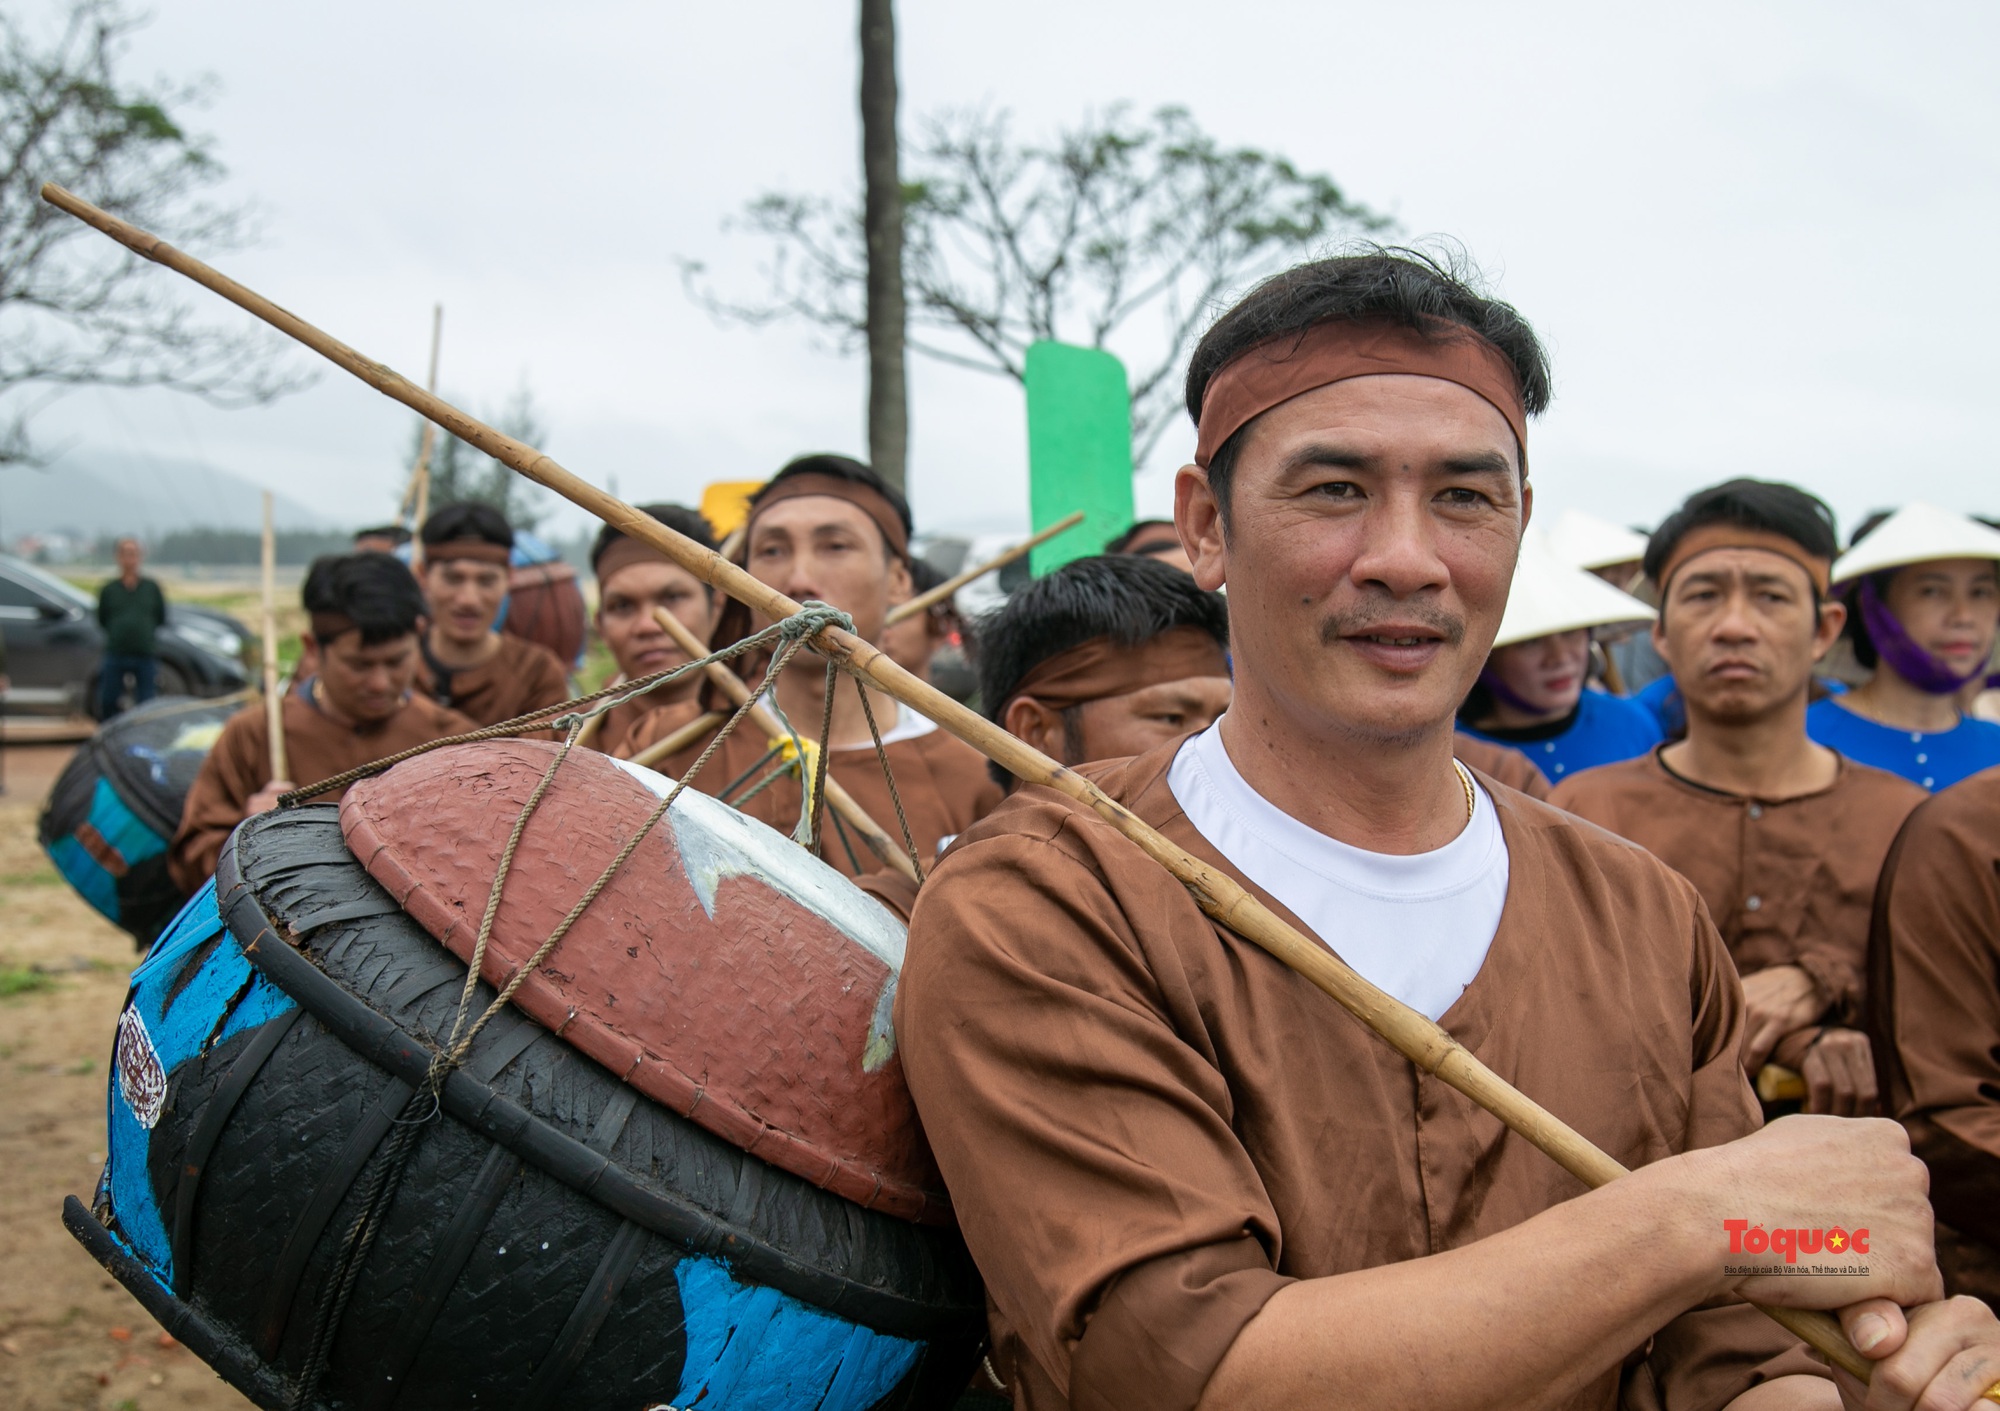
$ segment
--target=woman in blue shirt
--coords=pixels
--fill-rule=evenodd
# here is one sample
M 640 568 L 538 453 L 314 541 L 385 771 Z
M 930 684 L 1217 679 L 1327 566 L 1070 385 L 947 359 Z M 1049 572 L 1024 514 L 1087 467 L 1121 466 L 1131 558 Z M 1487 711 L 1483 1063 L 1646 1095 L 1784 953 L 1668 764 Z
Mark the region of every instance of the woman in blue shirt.
M 1823 699 L 1808 709 L 1807 730 L 1812 739 L 1855 760 L 1902 775 L 1928 789 L 1939 790 L 2000 761 L 2000 726 L 1962 714 L 1959 693 L 1985 676 L 2000 620 L 2000 533 L 1970 519 L 1918 502 L 1863 525 L 1833 572 L 1834 584 L 1847 586 L 1847 631 L 1858 663 L 1874 672 L 1868 682 L 1840 696 Z
M 1522 751 L 1554 783 L 1582 769 L 1643 755 L 1664 737 L 1651 712 L 1631 701 L 1587 686 L 1592 627 L 1650 621 L 1653 609 L 1589 573 L 1560 562 L 1535 530 L 1525 535 L 1505 615 L 1486 666 L 1459 713 L 1459 728 L 1480 738 Z

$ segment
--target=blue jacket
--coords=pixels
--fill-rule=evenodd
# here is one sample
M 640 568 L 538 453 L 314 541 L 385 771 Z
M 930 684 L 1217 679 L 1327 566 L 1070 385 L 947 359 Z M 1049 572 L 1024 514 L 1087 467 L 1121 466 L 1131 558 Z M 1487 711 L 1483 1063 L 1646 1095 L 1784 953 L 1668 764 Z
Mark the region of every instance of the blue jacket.
M 1477 728 L 1461 720 L 1459 727 L 1476 737 L 1519 750 L 1538 766 L 1553 784 L 1584 769 L 1643 755 L 1666 738 L 1653 713 L 1635 701 L 1587 688 L 1581 695 L 1576 710 L 1565 720 L 1551 725 L 1494 731 Z
M 1808 707 L 1806 722 L 1809 738 L 1858 762 L 1895 773 L 1933 791 L 1940 790 L 2000 762 L 2000 725 L 1966 716 L 1952 730 L 1935 733 L 1914 732 L 1880 724 L 1838 704 L 1834 698 L 1826 698 Z

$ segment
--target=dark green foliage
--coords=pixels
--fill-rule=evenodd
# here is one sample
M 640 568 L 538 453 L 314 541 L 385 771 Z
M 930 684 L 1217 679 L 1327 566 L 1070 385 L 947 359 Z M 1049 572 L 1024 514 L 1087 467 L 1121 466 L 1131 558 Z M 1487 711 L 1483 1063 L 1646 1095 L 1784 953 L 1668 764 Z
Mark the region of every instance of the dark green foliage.
M 0 431 L 0 463 L 32 458 L 27 423 L 54 395 L 75 386 L 163 386 L 189 391 L 223 405 L 265 401 L 306 384 L 287 358 L 274 354 L 277 336 L 245 332 L 240 320 L 217 326 L 198 321 L 175 282 L 38 197 L 43 181 L 58 183 L 115 215 L 204 255 L 241 245 L 242 211 L 212 204 L 203 193 L 224 175 L 207 138 L 190 132 L 174 115 L 203 101 L 208 85 L 199 82 L 154 89 L 130 83 L 117 72 L 127 38 L 141 22 L 116 0 L 72 0 L 59 32 L 44 44 L 15 13 L 0 8 L 0 398 L 11 402 Z
M 1142 459 L 1177 411 L 1176 373 L 1196 333 L 1230 295 L 1274 271 L 1351 237 L 1390 229 L 1392 221 L 1346 195 L 1330 176 L 1302 171 L 1280 154 L 1222 145 L 1180 107 L 1164 107 L 1143 120 L 1116 106 L 1039 146 L 1015 141 L 1005 112 L 961 112 L 927 123 L 921 140 L 906 147 L 904 267 L 912 348 L 948 362 L 1020 378 L 1027 346 L 1048 339 L 1113 350 L 1130 368 L 1135 449 Z M 692 294 L 714 313 L 754 322 L 798 317 L 829 331 L 841 352 L 864 346 L 866 258 L 859 214 L 850 201 L 775 192 L 750 203 L 739 225 L 776 243 L 770 301 L 752 306 L 722 301 L 701 284 L 702 265 L 682 261 Z

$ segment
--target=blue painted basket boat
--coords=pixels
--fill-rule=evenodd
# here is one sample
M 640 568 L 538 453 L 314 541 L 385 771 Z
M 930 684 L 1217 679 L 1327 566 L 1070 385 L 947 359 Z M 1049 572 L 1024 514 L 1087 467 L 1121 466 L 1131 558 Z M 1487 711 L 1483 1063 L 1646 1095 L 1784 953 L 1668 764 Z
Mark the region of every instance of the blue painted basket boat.
M 112 718 L 78 749 L 57 779 L 39 819 L 38 839 L 64 879 L 94 908 L 146 946 L 174 916 L 186 899 L 167 874 L 166 850 L 178 825 L 186 795 L 225 722 L 244 706 L 240 697 L 211 700 L 164 696 Z
M 66 1226 L 166 1327 L 260 1407 L 291 1407 L 317 1338 L 330 1339 L 312 1408 L 727 1408 L 731 1411 L 897 1411 L 953 1404 L 976 1361 L 985 1323 L 980 1282 L 954 1230 L 866 1209 L 755 1157 L 645 1096 L 514 1007 L 499 1013 L 429 1108 L 343 1312 L 329 1324 L 337 1262 L 392 1133 L 403 1121 L 458 1007 L 466 966 L 423 931 L 347 850 L 335 807 L 310 807 L 249 820 L 225 848 L 216 881 L 190 902 L 138 968 L 120 1025 L 109 1100 L 109 1159 L 92 1209 L 68 1200 Z

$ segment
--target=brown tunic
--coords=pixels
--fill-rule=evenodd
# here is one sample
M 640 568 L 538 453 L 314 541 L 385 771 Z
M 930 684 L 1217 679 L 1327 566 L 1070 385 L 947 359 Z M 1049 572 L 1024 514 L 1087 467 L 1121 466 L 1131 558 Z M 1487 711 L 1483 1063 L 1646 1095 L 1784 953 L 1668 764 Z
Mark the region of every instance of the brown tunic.
M 246 707 L 228 721 L 188 793 L 179 829 L 171 843 L 169 869 L 177 885 L 190 895 L 212 876 L 224 841 L 245 815 L 247 801 L 271 781 L 267 721 L 262 702 Z M 469 718 L 414 693 L 399 712 L 379 727 L 360 732 L 330 720 L 301 693 L 291 692 L 284 697 L 283 716 L 288 767 L 294 783 L 307 785 L 424 743 L 477 728 Z M 337 800 L 345 791 L 327 793 L 319 801 Z
M 475 721 L 477 726 L 490 726 L 567 699 L 572 695 L 561 662 L 545 647 L 512 635 L 500 634 L 500 648 L 485 662 L 473 668 L 446 670 L 424 653 L 417 688 L 439 703 Z
M 1462 762 L 1500 783 L 1542 800 L 1550 798 L 1551 788 L 1549 780 L 1527 755 L 1517 749 L 1484 740 L 1461 731 L 1454 734 L 1454 755 Z
M 1950 1292 L 1974 1294 L 2000 1307 L 2000 769 L 1989 769 L 1938 793 L 1912 813 L 1883 868 L 1869 950 L 1869 1029 L 1886 1112 L 1902 1121 L 1931 1173 L 1931 1199 L 1937 1215 L 1939 1259 Z
M 1459 1094 L 1414 1068 L 1300 975 L 1209 920 L 1182 887 L 1097 815 L 1046 788 L 1025 788 L 951 847 L 917 903 L 895 1020 L 907 1077 L 989 1294 L 997 1366 L 1020 1407 L 1190 1409 L 1244 1324 L 1285 1284 L 1408 1260 L 1479 1241 L 1581 1193 L 1582 1184 Z M 1482 1061 L 1632 1167 L 1751 1132 L 1760 1116 L 1737 1059 L 1744 1013 L 1733 971 L 1692 887 L 1642 851 L 1510 790 L 1494 794 L 1511 861 L 1507 906 L 1483 968 L 1442 1021 Z M 1684 1313 L 1642 1349 L 1607 1349 L 1607 1370 L 1570 1407 L 1716 1407 L 1760 1376 L 1813 1370 L 1793 1339 L 1741 1305 Z M 1166 784 L 1175 745 L 1084 771 L 1174 842 L 1235 877 L 1294 926 L 1299 921 L 1235 870 L 1190 824 Z
M 948 840 L 988 813 L 1002 798 L 1002 789 L 989 773 L 985 756 L 938 728 L 920 736 L 888 743 L 884 749 L 918 855 L 929 858 Z M 799 820 L 801 789 L 798 780 L 788 774 L 744 801 L 742 797 L 776 762 L 759 763 L 771 745 L 747 720 L 729 736 L 692 782 L 692 786 L 717 797 L 735 783 L 728 799 L 745 813 L 787 834 Z M 902 841 L 896 808 L 872 744 L 833 750 L 827 770 L 891 839 Z M 847 875 L 860 877 L 884 865 L 854 831 L 841 829 L 829 809 L 823 824 L 821 856 Z M 649 714 L 628 736 L 626 754 L 633 754 L 688 722 L 688 712 L 678 702 Z M 682 778 L 714 737 L 712 733 L 657 765 L 666 774 Z
M 1657 749 L 1648 755 L 1583 771 L 1557 785 L 1550 802 L 1644 847 L 1691 881 L 1702 896 L 1741 975 L 1789 963 L 1810 975 L 1827 1001 L 1827 1022 L 1859 1024 L 1868 929 L 1877 878 L 1898 828 L 1927 794 L 1906 779 L 1841 758 L 1833 785 L 1814 794 L 1781 800 L 1758 799 L 1705 788 L 1670 772 Z

